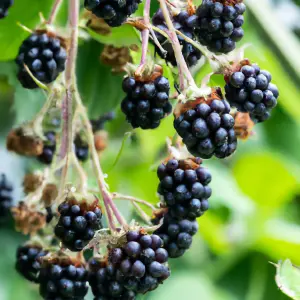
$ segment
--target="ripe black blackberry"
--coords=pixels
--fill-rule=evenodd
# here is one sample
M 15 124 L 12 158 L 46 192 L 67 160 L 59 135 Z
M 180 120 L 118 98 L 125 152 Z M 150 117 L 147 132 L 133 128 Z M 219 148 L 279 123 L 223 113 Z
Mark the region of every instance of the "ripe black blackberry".
M 83 140 L 79 134 L 75 137 L 74 144 L 75 148 L 75 152 L 77 159 L 83 162 L 84 162 L 88 159 L 89 155 L 89 148 L 87 143 Z
M 8 14 L 8 9 L 13 5 L 14 1 L 15 0 L 1 0 L 0 5 L 0 19 L 1 19 L 5 18 Z
M 109 254 L 109 262 L 114 266 L 121 271 L 125 278 L 125 282 L 124 284 L 125 288 L 138 294 L 144 294 L 157 288 L 163 281 L 169 277 L 170 271 L 167 265 L 168 256 L 168 252 L 162 248 L 163 242 L 159 236 L 154 234 L 150 235 L 141 230 L 139 231 L 129 231 L 126 235 L 126 241 L 117 247 L 115 248 L 111 248 Z
M 13 199 L 12 198 L 12 194 L 13 188 L 7 180 L 5 174 L 1 174 L 0 177 L 0 218 L 4 218 L 8 216 L 10 212 L 10 208 L 12 204 Z
M 226 97 L 232 106 L 236 107 L 239 112 L 249 112 L 251 119 L 255 122 L 262 122 L 270 118 L 271 111 L 277 104 L 277 100 L 279 93 L 276 85 L 271 83 L 272 77 L 270 73 L 265 70 L 261 70 L 259 66 L 255 64 L 250 65 L 244 65 L 237 71 L 228 76 L 224 77 L 227 82 L 225 87 Z
M 38 275 L 41 268 L 41 262 L 40 258 L 46 255 L 47 255 L 48 252 L 43 250 L 41 246 L 39 245 L 34 245 L 28 244 L 23 246 L 22 246 L 17 249 L 16 258 L 17 258 L 16 265 L 16 269 L 23 277 L 32 282 L 38 283 Z
M 124 287 L 125 281 L 125 277 L 120 270 L 109 263 L 105 260 L 101 260 L 98 258 L 92 258 L 89 262 L 89 283 L 91 287 L 94 296 L 94 300 L 103 299 L 103 300 L 110 299 L 128 300 L 132 300 L 136 299 L 136 294 L 134 291 L 128 290 Z
M 102 0 L 104 1 L 96 0 L 85 0 L 84 5 L 86 9 L 90 11 L 99 18 L 103 18 L 109 26 L 113 27 L 117 27 L 122 25 L 126 21 L 127 17 L 133 14 L 138 8 L 139 3 L 141 3 L 141 0 L 125 0 L 121 1 L 117 0 Z
M 157 234 L 163 241 L 164 247 L 167 251 L 170 258 L 176 258 L 182 256 L 185 252 L 187 250 L 191 247 L 192 241 L 192 237 L 197 233 L 198 229 L 198 225 L 197 221 L 192 221 L 185 219 L 179 221 L 171 217 L 169 213 L 165 213 L 162 226 L 153 233 Z
M 158 192 L 163 198 L 163 207 L 168 207 L 168 211 L 171 217 L 179 220 L 186 219 L 194 220 L 204 214 L 205 211 L 209 209 L 208 200 L 211 195 L 211 189 L 208 185 L 211 180 L 211 174 L 206 168 L 200 167 L 201 159 L 189 160 L 182 160 L 170 159 L 167 163 L 162 163 L 157 170 L 157 174 L 160 180 L 160 183 L 158 187 Z
M 40 291 L 41 296 L 45 299 L 48 300 L 58 299 L 83 300 L 86 295 L 88 291 L 88 273 L 84 266 L 79 262 L 73 262 L 70 258 L 66 257 L 57 257 L 53 258 L 45 259 L 44 258 L 41 270 L 39 275 Z
M 64 246 L 74 252 L 81 251 L 93 238 L 96 231 L 102 228 L 102 224 L 101 221 L 102 217 L 102 213 L 100 208 L 97 203 L 97 200 L 90 204 L 88 204 L 85 199 L 79 203 L 73 196 L 66 200 L 66 201 L 59 205 L 58 210 L 60 217 L 58 223 L 55 227 L 55 234 L 62 242 Z
M 189 15 L 187 11 L 182 11 L 177 15 L 173 16 L 174 27 L 188 37 L 194 40 L 194 34 L 195 28 L 197 21 L 197 16 L 193 15 Z M 182 47 L 182 52 L 186 62 L 187 62 L 188 66 L 192 66 L 195 65 L 202 55 L 200 51 L 191 44 L 187 42 L 179 35 L 177 35 L 180 43 Z M 157 46 L 155 46 L 157 53 L 168 62 L 170 62 L 173 66 L 177 65 L 175 56 L 173 48 L 171 43 L 164 36 L 159 33 L 156 33 L 157 38 L 162 46 L 167 52 L 166 57 L 163 56 L 163 54 Z M 153 25 L 164 31 L 168 30 L 164 17 L 160 8 L 154 15 L 152 19 Z
M 150 79 L 146 81 L 141 81 L 130 76 L 123 79 L 123 90 L 127 95 L 122 102 L 121 107 L 123 112 L 126 116 L 127 121 L 131 124 L 133 128 L 154 129 L 158 127 L 162 119 L 172 111 L 172 106 L 169 100 L 169 93 L 170 87 L 168 79 L 162 76 L 157 76 L 154 80 Z
M 210 158 L 214 155 L 219 158 L 224 158 L 234 153 L 237 147 L 237 140 L 234 129 L 234 119 L 230 114 L 230 107 L 227 101 L 223 99 L 223 97 L 219 89 L 215 89 L 207 99 L 199 98 L 194 101 L 187 102 L 182 108 L 179 114 L 175 115 L 174 126 L 179 135 L 183 138 L 183 142 L 191 153 L 195 156 L 203 158 Z
M 23 87 L 29 89 L 34 89 L 38 87 L 25 68 L 24 65 L 26 65 L 36 79 L 45 84 L 52 83 L 65 68 L 65 64 L 67 56 L 63 40 L 48 33 L 42 32 L 35 32 L 24 41 L 19 50 L 19 53 L 16 62 L 19 67 L 18 78 Z
M 52 163 L 53 159 L 56 149 L 56 136 L 55 132 L 51 131 L 49 131 L 45 133 L 45 135 L 46 141 L 44 141 L 43 152 L 37 158 L 40 162 L 44 164 L 49 165 Z
M 210 51 L 217 53 L 228 53 L 235 49 L 236 43 L 242 39 L 244 35 L 244 32 L 242 28 L 244 21 L 243 15 L 247 7 L 239 0 L 203 0 L 202 4 L 198 8 L 196 13 L 198 17 L 198 22 L 196 32 L 196 34 L 201 44 L 207 46 Z

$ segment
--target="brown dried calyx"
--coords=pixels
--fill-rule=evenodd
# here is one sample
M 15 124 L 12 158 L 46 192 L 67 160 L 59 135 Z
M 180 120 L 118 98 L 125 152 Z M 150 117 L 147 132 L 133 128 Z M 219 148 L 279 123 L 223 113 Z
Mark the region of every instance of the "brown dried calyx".
M 174 111 L 174 117 L 177 118 L 181 115 L 185 113 L 187 111 L 194 108 L 199 104 L 204 103 L 210 104 L 213 100 L 220 100 L 224 99 L 220 88 L 218 87 L 214 88 L 212 88 L 211 93 L 212 94 L 205 96 L 207 97 L 199 97 L 192 100 L 188 100 L 188 101 L 184 103 L 180 102 L 176 105 L 176 107 Z
M 151 218 L 151 223 L 154 225 L 159 225 L 161 221 L 161 219 L 165 216 L 168 211 L 168 208 L 166 207 L 162 207 L 153 211 Z M 162 203 L 159 204 L 162 205 Z
M 37 135 L 29 128 L 23 127 L 19 127 L 21 128 L 12 129 L 8 135 L 7 138 L 6 142 L 7 150 L 15 152 L 20 155 L 29 156 L 37 156 L 43 153 L 43 142 L 41 138 Z
M 69 46 L 69 44 L 68 40 L 63 37 L 59 35 L 57 35 L 57 33 L 53 31 L 42 29 L 38 29 L 34 31 L 36 32 L 35 33 L 40 35 L 45 34 L 50 38 L 55 38 L 60 40 L 60 43 L 63 48 L 67 50 L 68 50 Z
M 130 76 L 134 77 L 136 81 L 143 82 L 152 82 L 157 78 L 163 75 L 163 68 L 159 65 L 155 65 L 152 63 L 147 64 L 142 67 L 137 67 L 134 65 L 129 63 L 128 65 L 127 63 L 126 69 L 129 75 Z
M 44 179 L 42 175 L 41 174 L 29 173 L 30 174 L 26 174 L 23 180 L 23 185 L 24 193 L 27 194 L 34 192 L 42 185 Z
M 16 207 L 11 208 L 11 210 L 15 223 L 16 231 L 22 232 L 22 233 L 26 235 L 29 234 L 33 234 L 44 227 L 46 224 L 46 216 L 40 212 L 34 210 L 28 207 L 24 202 L 20 202 L 18 206 Z
M 47 183 L 42 192 L 42 198 L 41 198 L 45 205 L 45 207 L 50 207 L 57 197 L 58 195 L 58 189 L 56 185 L 52 183 Z
M 247 140 L 253 133 L 253 131 L 252 130 L 255 124 L 251 119 L 249 113 L 245 113 L 237 112 L 233 114 L 234 120 L 235 118 L 235 123 L 234 127 L 235 133 L 237 137 L 238 138 L 242 140 Z
M 71 265 L 78 267 L 85 266 L 85 264 L 81 261 L 82 257 L 81 256 L 73 257 L 68 256 L 68 255 L 61 251 L 59 251 L 57 252 L 47 256 L 41 257 L 41 261 L 43 266 L 54 265 L 54 264 L 58 265 L 62 267 L 67 267 Z
M 240 61 L 234 63 L 229 66 L 231 67 L 226 67 L 223 71 L 225 81 L 228 83 L 230 80 L 231 75 L 236 72 L 240 71 L 243 66 L 247 65 L 251 65 L 251 63 L 249 59 L 246 58 Z
M 127 63 L 132 62 L 132 58 L 130 54 L 130 50 L 129 47 L 121 47 L 119 48 L 112 45 L 105 45 L 105 46 L 101 54 L 100 59 L 103 64 L 108 65 L 112 67 L 112 72 L 115 73 L 120 73 L 125 71 L 124 67 Z
M 90 28 L 91 29 L 97 33 L 101 35 L 107 35 L 111 34 L 111 27 L 102 19 L 97 17 L 90 12 L 86 11 L 84 15 L 84 16 L 87 20 L 86 27 Z

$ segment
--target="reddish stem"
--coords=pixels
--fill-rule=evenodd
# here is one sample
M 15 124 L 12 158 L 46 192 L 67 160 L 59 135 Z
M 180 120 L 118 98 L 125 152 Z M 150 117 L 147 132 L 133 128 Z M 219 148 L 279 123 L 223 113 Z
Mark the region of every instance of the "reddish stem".
M 56 0 L 53 5 L 49 18 L 47 22 L 50 26 L 53 23 L 56 18 L 57 15 L 63 1 L 64 0 Z

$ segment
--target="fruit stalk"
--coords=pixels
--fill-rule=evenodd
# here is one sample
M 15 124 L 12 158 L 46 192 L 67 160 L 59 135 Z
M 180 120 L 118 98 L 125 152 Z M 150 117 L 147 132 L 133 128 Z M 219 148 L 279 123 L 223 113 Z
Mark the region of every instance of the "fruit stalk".
M 63 0 L 55 0 L 55 1 L 52 8 L 49 18 L 47 22 L 50 26 L 53 23 L 56 18 L 56 17 L 63 2 Z
M 196 86 L 194 79 L 189 70 L 182 53 L 180 44 L 172 21 L 165 0 L 159 0 L 161 9 L 165 19 L 167 25 L 169 30 L 168 34 L 170 38 L 174 52 L 176 60 L 178 66 L 180 81 L 180 89 L 183 90 L 185 89 L 185 81 L 184 77 L 186 77 L 188 86 Z

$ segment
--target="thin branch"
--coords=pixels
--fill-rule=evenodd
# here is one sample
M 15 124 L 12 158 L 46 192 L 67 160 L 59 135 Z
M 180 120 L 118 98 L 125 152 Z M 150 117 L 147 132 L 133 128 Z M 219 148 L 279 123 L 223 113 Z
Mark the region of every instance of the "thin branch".
M 151 220 L 151 219 L 141 208 L 136 202 L 131 202 L 138 212 L 141 217 L 145 222 L 146 224 L 151 225 L 152 225 Z
M 156 209 L 153 205 L 148 202 L 144 200 L 140 199 L 130 196 L 123 195 L 119 193 L 114 192 L 113 194 L 112 192 L 112 195 L 113 199 L 117 199 L 126 200 L 133 202 L 140 203 L 148 207 L 152 210 L 156 210 Z
M 181 90 L 185 90 L 185 86 L 184 77 L 186 77 L 189 86 L 196 86 L 194 79 L 190 72 L 182 53 L 180 44 L 172 21 L 170 15 L 169 11 L 167 7 L 166 2 L 165 0 L 159 0 L 160 4 L 160 7 L 163 14 L 169 31 L 168 32 L 169 37 L 170 37 L 174 52 L 176 60 L 178 67 L 180 79 L 180 84 Z
M 86 193 L 88 184 L 88 179 L 86 174 L 83 168 L 79 162 L 77 157 L 76 156 L 74 152 L 72 152 L 72 161 L 76 169 L 79 176 L 80 183 L 79 186 L 79 190 L 84 193 Z
M 55 0 L 47 23 L 50 25 L 53 23 L 56 18 L 56 17 L 63 2 L 63 0 Z

